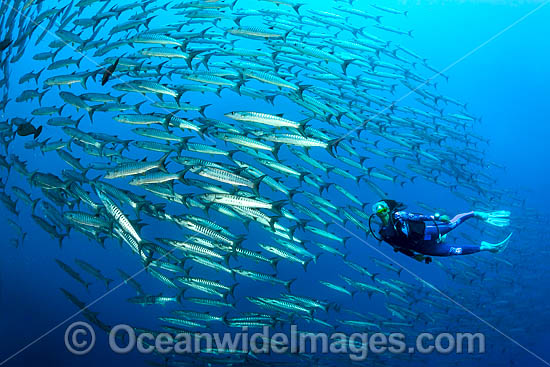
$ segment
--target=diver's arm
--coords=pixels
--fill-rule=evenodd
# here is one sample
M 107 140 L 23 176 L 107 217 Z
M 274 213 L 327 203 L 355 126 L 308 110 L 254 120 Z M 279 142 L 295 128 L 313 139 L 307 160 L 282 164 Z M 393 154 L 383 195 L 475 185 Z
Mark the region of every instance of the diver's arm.
M 428 264 L 432 261 L 431 257 L 416 253 L 411 250 L 403 248 L 400 248 L 394 247 L 394 251 L 396 252 L 400 252 L 420 262 L 424 262 Z
M 394 215 L 396 219 L 400 219 L 414 221 L 432 221 L 436 218 L 433 216 L 428 216 L 420 214 L 415 214 L 407 212 L 396 212 Z
M 414 258 L 415 254 L 412 250 L 406 249 L 407 248 L 394 247 L 394 252 L 399 252 L 408 256 Z

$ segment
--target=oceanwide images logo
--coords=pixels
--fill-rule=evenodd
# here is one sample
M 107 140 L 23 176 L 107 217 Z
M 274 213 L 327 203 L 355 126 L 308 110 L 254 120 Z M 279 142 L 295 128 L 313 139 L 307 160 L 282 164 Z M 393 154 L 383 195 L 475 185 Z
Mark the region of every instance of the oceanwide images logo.
M 114 353 L 125 354 L 135 350 L 145 354 L 155 353 L 166 354 L 218 353 L 235 353 L 252 355 L 267 354 L 347 354 L 352 361 L 364 361 L 370 353 L 378 354 L 387 353 L 397 354 L 408 353 L 430 354 L 435 352 L 440 354 L 461 353 L 485 353 L 485 336 L 480 333 L 443 333 L 439 334 L 421 333 L 416 336 L 414 345 L 407 345 L 407 336 L 402 333 L 350 333 L 315 333 L 298 331 L 297 325 L 291 325 L 289 333 L 275 332 L 269 327 L 264 327 L 261 332 L 253 332 L 246 327 L 242 328 L 240 332 L 226 333 L 181 333 L 176 335 L 168 333 L 139 333 L 129 325 L 121 324 L 113 327 L 108 335 L 109 347 Z M 96 339 L 94 329 L 86 322 L 75 322 L 68 327 L 65 333 L 65 343 L 68 350 L 75 355 L 84 355 L 91 351 L 95 345 Z

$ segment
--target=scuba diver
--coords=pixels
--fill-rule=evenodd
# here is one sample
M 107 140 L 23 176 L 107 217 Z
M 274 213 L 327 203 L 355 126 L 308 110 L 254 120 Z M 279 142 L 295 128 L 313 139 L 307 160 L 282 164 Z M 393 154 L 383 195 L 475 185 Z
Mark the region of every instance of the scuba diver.
M 369 220 L 369 228 L 372 217 L 376 215 L 382 222 L 382 226 L 378 233 L 382 238 L 377 238 L 371 228 L 372 235 L 380 241 L 385 241 L 393 247 L 395 252 L 400 252 L 419 261 L 431 262 L 430 256 L 442 256 L 465 255 L 476 253 L 482 251 L 489 251 L 495 253 L 502 251 L 507 245 L 512 233 L 502 242 L 494 244 L 483 241 L 478 245 L 453 245 L 444 243 L 447 234 L 470 218 L 480 219 L 492 225 L 499 227 L 504 227 L 510 224 L 510 212 L 506 211 L 485 212 L 475 211 L 459 214 L 450 220 L 449 216 L 436 214 L 432 216 L 428 216 L 401 211 L 406 207 L 401 203 L 386 199 L 377 202 L 372 206 L 373 213 Z

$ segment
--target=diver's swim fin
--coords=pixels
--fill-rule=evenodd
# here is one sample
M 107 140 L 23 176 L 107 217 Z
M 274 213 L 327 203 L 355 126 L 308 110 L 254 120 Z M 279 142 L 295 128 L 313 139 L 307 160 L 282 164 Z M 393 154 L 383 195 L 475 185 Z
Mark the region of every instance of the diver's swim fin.
M 505 227 L 510 225 L 510 220 L 509 218 L 511 214 L 509 211 L 503 210 L 498 211 L 490 212 L 474 212 L 475 217 L 483 220 L 487 223 L 499 227 Z
M 507 246 L 511 237 L 513 234 L 513 232 L 507 236 L 507 238 L 500 242 L 496 244 L 492 244 L 485 241 L 482 241 L 481 245 L 481 249 L 486 248 L 491 252 L 496 253 L 503 251 Z

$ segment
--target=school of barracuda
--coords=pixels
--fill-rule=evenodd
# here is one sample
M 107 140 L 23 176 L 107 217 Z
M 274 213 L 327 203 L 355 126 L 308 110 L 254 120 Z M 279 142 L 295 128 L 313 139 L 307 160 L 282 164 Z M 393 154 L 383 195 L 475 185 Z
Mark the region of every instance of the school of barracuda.
M 328 9 L 283 0 L 233 1 L 197 0 L 122 2 L 110 0 L 74 0 L 68 1 L 13 0 L 1 2 L 1 84 L 2 184 L 0 196 L 8 221 L 17 233 L 10 243 L 24 246 L 27 226 L 22 223 L 28 216 L 62 246 L 66 238 L 89 238 L 106 249 L 125 242 L 128 253 L 159 283 L 156 289 L 144 289 L 126 269 L 112 269 L 89 263 L 84 252 L 80 258 L 55 258 L 60 268 L 87 289 L 60 290 L 91 323 L 108 332 L 112 326 L 85 305 L 114 283 L 125 282 L 138 293 L 127 302 L 166 310 L 151 332 L 256 329 L 267 325 L 279 330 L 295 322 L 301 331 L 406 332 L 455 330 L 458 319 L 462 330 L 482 331 L 497 338 L 498 332 L 467 313 L 461 306 L 473 309 L 490 323 L 512 334 L 539 327 L 524 324 L 522 315 L 543 309 L 535 291 L 539 266 L 525 260 L 536 252 L 516 242 L 504 255 L 446 259 L 427 266 L 440 275 L 444 271 L 454 286 L 437 290 L 367 248 L 363 240 L 379 245 L 369 234 L 370 204 L 389 194 L 400 196 L 412 185 L 434 184 L 461 199 L 465 208 L 520 208 L 524 215 L 513 220 L 514 229 L 525 242 L 542 240 L 528 229 L 546 220 L 526 206 L 519 192 L 500 188 L 491 173 L 504 168 L 484 158 L 487 139 L 474 131 L 480 120 L 469 112 L 466 103 L 442 94 L 440 85 L 450 78 L 403 44 L 412 43 L 413 32 L 406 28 L 408 12 L 381 6 L 335 0 Z M 236 350 L 205 349 L 197 355 L 148 357 L 151 364 L 182 366 L 209 365 L 340 365 L 356 364 L 343 355 L 287 354 L 283 361 Z M 424 364 L 423 359 L 414 355 L 369 355 L 371 365 Z M 330 274 L 316 266 L 320 255 L 350 271 Z M 294 290 L 308 272 L 302 288 L 324 286 L 322 294 Z M 501 235 L 493 230 L 471 225 L 482 236 Z M 49 171 L 47 162 L 65 163 L 63 171 Z M 156 222 L 171 226 L 171 231 L 155 231 Z M 419 207 L 432 212 L 442 208 L 418 202 Z M 262 296 L 254 293 L 253 281 L 264 286 Z M 25 150 L 38 152 L 32 160 L 21 158 Z M 28 184 L 8 184 L 14 174 Z M 293 270 L 290 274 L 277 271 L 284 262 Z M 21 65 L 22 56 L 32 57 L 32 64 Z M 462 232 L 461 242 L 477 240 Z M 489 352 L 498 353 L 505 347 L 490 346 Z M 447 359 L 440 364 L 456 364 L 458 359 Z M 396 258 L 409 265 L 412 259 Z

